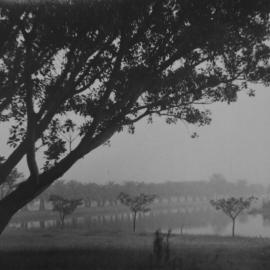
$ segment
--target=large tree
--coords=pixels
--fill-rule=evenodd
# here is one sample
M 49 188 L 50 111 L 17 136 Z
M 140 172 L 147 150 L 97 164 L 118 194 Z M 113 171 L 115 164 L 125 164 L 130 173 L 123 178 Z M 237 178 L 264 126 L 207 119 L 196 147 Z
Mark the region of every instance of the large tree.
M 0 121 L 10 124 L 10 135 L 6 142 L 14 149 L 0 166 L 0 184 L 4 182 L 11 171 L 25 157 L 29 168 L 30 176 L 0 202 L 0 232 L 4 229 L 13 214 L 39 194 L 74 165 L 81 158 L 109 140 L 114 134 L 126 128 L 133 133 L 135 123 L 146 116 L 151 123 L 153 116 L 165 116 L 167 123 L 175 123 L 178 119 L 191 124 L 201 125 L 210 123 L 209 111 L 200 105 L 221 101 L 230 103 L 237 100 L 237 92 L 248 88 L 247 81 L 259 79 L 261 73 L 257 69 L 267 63 L 268 55 L 268 46 L 269 0 L 152 0 L 84 1 L 74 0 L 67 3 L 51 1 L 33 5 L 23 4 L 1 4 L 0 23 Z M 43 150 L 44 160 L 37 162 L 35 154 Z M 67 141 L 65 137 L 72 138 L 72 145 Z

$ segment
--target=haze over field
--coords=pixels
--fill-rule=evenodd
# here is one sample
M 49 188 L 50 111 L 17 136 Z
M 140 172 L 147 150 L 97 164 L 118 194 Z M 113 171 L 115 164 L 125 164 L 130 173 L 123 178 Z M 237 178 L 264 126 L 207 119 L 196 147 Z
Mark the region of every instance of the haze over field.
M 241 93 L 237 102 L 230 105 L 217 103 L 209 106 L 212 113 L 212 123 L 208 126 L 197 128 L 193 126 L 188 127 L 181 123 L 170 125 L 165 124 L 164 119 L 155 118 L 153 125 L 147 125 L 145 120 L 136 125 L 135 135 L 130 135 L 126 131 L 115 135 L 111 141 L 111 147 L 106 146 L 99 148 L 76 164 L 63 178 L 68 179 L 74 179 L 85 182 L 93 182 L 104 183 L 110 181 L 121 182 L 127 180 L 153 182 L 160 182 L 169 180 L 176 181 L 183 181 L 208 179 L 214 173 L 221 173 L 230 181 L 245 179 L 252 183 L 268 183 L 270 179 L 270 153 L 269 149 L 270 141 L 270 109 L 269 105 L 270 95 L 269 87 L 256 86 L 256 96 L 252 98 L 248 97 L 245 93 Z M 4 140 L 5 136 L 0 137 L 1 148 L 7 153 L 8 149 Z M 19 168 L 27 176 L 28 172 L 24 164 L 20 164 Z M 199 133 L 199 138 L 191 139 L 191 134 L 195 131 Z M 1 125 L 0 130 L 3 135 L 7 132 L 7 128 Z

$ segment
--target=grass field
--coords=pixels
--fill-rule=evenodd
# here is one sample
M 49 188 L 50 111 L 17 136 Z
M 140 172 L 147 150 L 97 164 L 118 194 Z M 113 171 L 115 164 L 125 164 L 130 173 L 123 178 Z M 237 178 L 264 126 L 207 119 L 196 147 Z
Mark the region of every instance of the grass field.
M 170 243 L 171 256 L 168 262 L 162 262 L 158 263 L 154 258 L 152 252 L 153 234 L 131 234 L 119 232 L 101 233 L 90 233 L 86 231 L 63 229 L 65 230 L 31 231 L 33 232 L 25 231 L 7 230 L 0 238 L 0 269 L 25 270 L 33 269 L 38 270 L 48 269 L 53 270 L 61 270 L 59 269 L 72 270 L 90 269 L 97 270 L 110 269 L 114 270 L 127 269 L 174 269 L 209 270 L 213 269 L 224 270 L 266 270 L 270 269 L 270 239 L 260 238 L 243 238 L 237 237 L 233 239 L 229 237 L 205 236 L 194 236 L 190 235 L 178 236 L 172 236 Z

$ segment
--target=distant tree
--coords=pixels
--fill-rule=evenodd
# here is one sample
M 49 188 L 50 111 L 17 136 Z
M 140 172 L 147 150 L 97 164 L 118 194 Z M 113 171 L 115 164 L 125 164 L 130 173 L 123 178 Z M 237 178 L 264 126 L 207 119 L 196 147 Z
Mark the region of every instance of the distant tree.
M 6 182 L 6 178 L 19 162 L 25 158 L 29 171 L 29 177 L 0 202 L 0 234 L 4 229 L 12 216 L 22 207 L 41 193 L 86 155 L 105 143 L 115 134 L 124 130 L 134 133 L 134 124 L 145 117 L 150 124 L 155 116 L 164 118 L 169 125 L 180 120 L 190 124 L 204 125 L 210 123 L 210 113 L 203 105 L 218 102 L 230 103 L 237 100 L 237 93 L 243 89 L 252 96 L 248 81 L 256 81 L 268 74 L 259 71 L 259 67 L 266 66 L 269 58 L 269 45 L 266 41 L 269 37 L 269 0 L 199 0 L 159 0 L 79 1 L 42 1 L 38 4 L 25 3 L 11 5 L 8 1 L 1 1 L 0 39 L 0 122 L 9 122 L 10 131 L 7 141 L 13 150 L 0 167 L 0 183 Z M 37 150 L 43 152 L 45 158 L 38 165 L 36 157 Z M 65 136 L 58 136 L 61 131 Z
M 71 199 L 81 198 L 82 199 L 83 197 L 84 185 L 78 181 L 74 180 L 70 180 L 65 183 L 67 191 L 67 197 Z
M 64 225 L 65 216 L 72 214 L 76 209 L 82 203 L 81 199 L 72 200 L 66 199 L 58 195 L 51 195 L 50 198 L 51 203 L 52 201 L 53 207 L 53 211 L 54 211 L 58 212 L 61 225 L 62 229 Z
M 43 211 L 46 210 L 45 203 L 48 198 L 48 192 L 47 190 L 43 192 L 43 194 L 42 192 L 38 198 L 39 200 L 39 211 Z
M 235 221 L 238 215 L 246 209 L 248 209 L 253 201 L 258 199 L 252 196 L 245 199 L 241 197 L 239 198 L 231 197 L 226 199 L 224 198 L 219 199 L 210 201 L 211 205 L 217 210 L 222 210 L 226 215 L 232 219 L 232 235 L 234 238 L 235 234 Z
M 245 196 L 243 195 L 246 194 L 249 192 L 248 188 L 248 184 L 247 180 L 243 179 L 238 179 L 240 180 L 237 180 L 236 184 L 235 189 L 239 197 L 241 196 Z
M 131 211 L 133 216 L 133 232 L 137 231 L 136 230 L 136 222 L 137 214 L 141 212 L 144 213 L 150 211 L 149 205 L 153 202 L 156 197 L 156 195 L 151 195 L 142 193 L 136 196 L 130 196 L 129 194 L 121 192 L 118 197 L 118 198 L 122 204 L 123 204 L 130 208 Z
M 270 201 L 267 200 L 267 201 L 264 200 L 262 204 L 262 210 L 263 214 L 269 214 L 270 210 Z
M 116 204 L 117 195 L 119 194 L 120 190 L 120 189 L 119 185 L 115 183 L 110 181 L 111 182 L 109 182 L 104 186 L 104 190 L 106 198 L 109 202 L 111 206 Z

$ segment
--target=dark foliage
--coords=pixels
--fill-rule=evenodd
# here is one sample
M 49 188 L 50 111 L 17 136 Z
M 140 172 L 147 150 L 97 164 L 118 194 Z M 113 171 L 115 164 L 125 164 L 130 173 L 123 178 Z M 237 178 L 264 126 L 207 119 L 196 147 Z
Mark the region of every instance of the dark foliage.
M 179 120 L 192 124 L 203 125 L 210 123 L 210 112 L 201 105 L 220 101 L 230 103 L 237 100 L 237 93 L 241 90 L 246 90 L 250 93 L 247 82 L 262 79 L 267 83 L 267 75 L 262 69 L 267 70 L 269 51 L 267 40 L 269 36 L 269 0 L 222 0 L 218 1 L 206 0 L 138 0 L 100 1 L 37 1 L 38 4 L 15 4 L 1 3 L 0 36 L 0 121 L 10 123 L 10 133 L 7 142 L 14 150 L 0 166 L 0 183 L 6 182 L 6 178 L 18 163 L 26 156 L 30 177 L 20 185 L 1 202 L 1 207 L 7 216 L 0 221 L 0 232 L 4 228 L 13 214 L 39 194 L 74 165 L 79 160 L 94 149 L 107 142 L 115 133 L 127 128 L 130 132 L 134 132 L 134 124 L 145 116 L 151 123 L 155 115 L 165 117 L 167 123 L 175 123 Z M 73 130 L 76 134 L 70 138 L 76 138 L 71 148 L 66 137 L 58 134 L 66 134 Z M 36 152 L 38 148 L 44 155 L 43 165 L 36 162 Z

